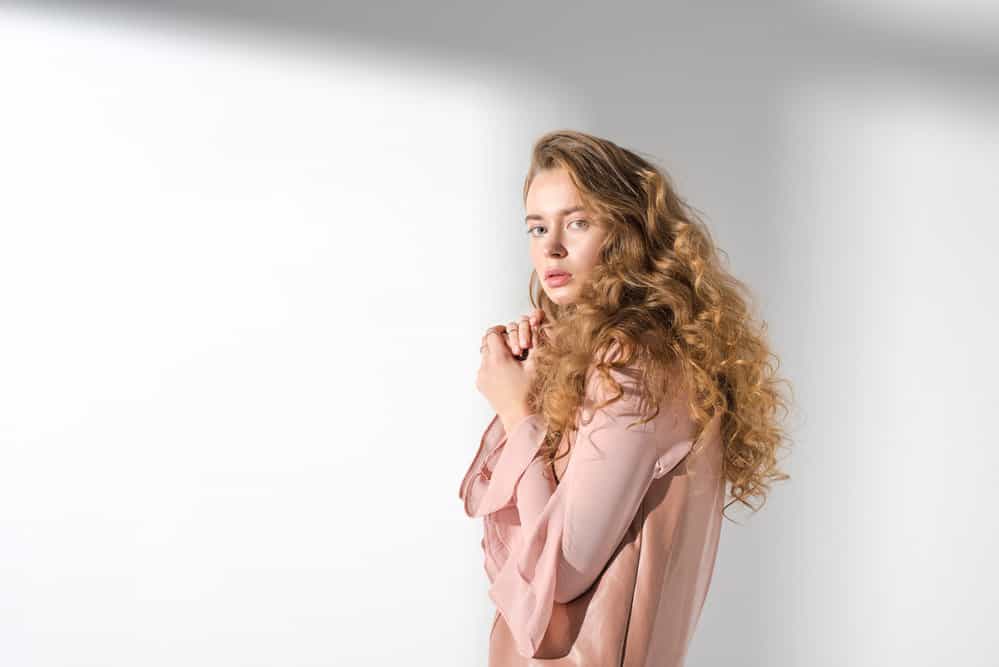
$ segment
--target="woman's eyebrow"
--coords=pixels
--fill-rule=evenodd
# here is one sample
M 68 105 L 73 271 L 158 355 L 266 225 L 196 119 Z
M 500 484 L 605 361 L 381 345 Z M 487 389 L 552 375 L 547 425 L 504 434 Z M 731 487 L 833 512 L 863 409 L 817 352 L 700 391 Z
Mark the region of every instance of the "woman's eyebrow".
M 556 212 L 556 217 L 563 217 L 571 213 L 584 210 L 584 206 L 576 206 L 568 208 L 562 209 Z M 543 216 L 536 214 L 530 214 L 525 217 L 525 222 L 528 222 L 532 220 L 544 220 Z

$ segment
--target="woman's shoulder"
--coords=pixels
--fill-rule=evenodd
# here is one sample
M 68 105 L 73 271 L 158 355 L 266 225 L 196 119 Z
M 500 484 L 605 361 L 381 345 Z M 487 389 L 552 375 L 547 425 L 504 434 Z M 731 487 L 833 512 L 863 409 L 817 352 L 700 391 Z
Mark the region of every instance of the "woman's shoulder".
M 645 389 L 657 396 L 669 393 L 675 397 L 686 398 L 687 392 L 684 382 L 681 364 L 678 359 L 652 362 L 647 351 L 640 349 L 626 351 L 620 343 L 614 341 L 602 352 L 598 352 L 587 370 L 586 382 L 588 393 L 605 395 L 611 387 L 608 378 L 615 380 L 627 394 L 639 394 Z M 646 386 L 657 384 L 656 379 L 666 379 L 666 387 Z
M 659 362 L 654 369 L 645 354 L 634 354 L 628 359 L 620 344 L 614 342 L 600 358 L 606 363 L 606 376 L 599 372 L 597 362 L 592 363 L 587 377 L 584 404 L 584 415 L 593 411 L 597 405 L 620 395 L 616 402 L 608 409 L 617 415 L 648 421 L 641 429 L 670 435 L 670 439 L 694 438 L 698 429 L 690 409 L 692 396 L 689 387 L 685 382 L 680 359 Z M 609 382 L 608 377 L 617 383 L 619 390 Z

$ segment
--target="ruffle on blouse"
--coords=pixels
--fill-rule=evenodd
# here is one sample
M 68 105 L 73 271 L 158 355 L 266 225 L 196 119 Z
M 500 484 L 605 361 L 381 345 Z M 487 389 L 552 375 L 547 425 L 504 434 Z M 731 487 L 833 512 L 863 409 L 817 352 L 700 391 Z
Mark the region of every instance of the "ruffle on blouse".
M 460 492 L 467 516 L 484 518 L 484 535 L 481 543 L 485 560 L 484 566 L 491 583 L 488 594 L 511 628 L 527 628 L 527 635 L 516 631 L 518 650 L 525 655 L 533 655 L 546 631 L 551 616 L 555 582 L 555 573 L 561 549 L 564 503 L 549 503 L 537 522 L 542 531 L 532 533 L 530 547 L 519 555 L 530 571 L 524 572 L 513 562 L 508 563 L 515 541 L 524 536 L 516 503 L 517 484 L 534 459 L 546 436 L 547 424 L 539 414 L 532 414 L 519 421 L 507 435 L 498 415 L 494 416 L 481 437 L 479 449 L 462 480 Z M 534 582 L 535 578 L 543 588 L 537 589 Z
M 480 441 L 480 447 L 462 482 L 459 495 L 464 501 L 465 512 L 470 517 L 482 517 L 498 511 L 515 503 L 515 489 L 520 478 L 537 453 L 544 440 L 547 430 L 546 422 L 538 413 L 532 413 L 514 425 L 509 434 L 505 434 L 499 415 L 495 415 L 487 427 Z
M 525 540 L 499 570 L 487 593 L 506 621 L 520 654 L 526 657 L 536 656 L 542 640 L 547 631 L 552 616 L 565 527 L 564 515 L 566 504 L 557 499 L 549 503 L 533 525 L 524 527 L 520 537 Z M 560 486 L 556 488 L 554 498 L 559 495 Z
M 483 517 L 483 537 L 480 543 L 484 559 L 484 567 L 490 582 L 494 581 L 509 557 L 520 530 L 520 520 L 516 500 L 516 486 L 542 443 L 547 429 L 544 421 L 538 414 L 532 414 L 514 426 L 508 438 L 499 415 L 495 415 L 482 434 L 478 451 L 462 480 L 459 494 L 468 517 Z M 504 454 L 508 446 L 511 453 Z

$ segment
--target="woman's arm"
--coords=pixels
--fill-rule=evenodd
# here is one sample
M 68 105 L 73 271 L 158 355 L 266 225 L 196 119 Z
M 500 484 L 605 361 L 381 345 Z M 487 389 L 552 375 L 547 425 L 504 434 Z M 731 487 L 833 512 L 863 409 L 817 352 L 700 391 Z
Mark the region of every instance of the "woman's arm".
M 645 424 L 627 426 L 641 417 L 636 379 L 616 369 L 610 372 L 625 393 L 618 401 L 583 418 L 576 433 L 573 454 L 562 481 L 556 486 L 546 476 L 540 459 L 535 457 L 546 430 L 538 415 L 529 416 L 517 424 L 492 452 L 495 466 L 488 479 L 477 480 L 490 488 L 479 488 L 477 501 L 465 505 L 470 516 L 486 516 L 504 507 L 515 506 L 520 518 L 520 534 L 504 562 L 500 564 L 488 592 L 509 625 L 521 654 L 534 658 L 551 619 L 554 605 L 569 602 L 588 590 L 602 571 L 633 520 L 653 479 L 664 474 L 663 462 L 671 468 L 688 452 L 693 442 L 683 433 L 664 430 L 669 421 L 657 419 Z M 597 404 L 614 394 L 612 388 L 593 372 L 586 385 L 586 405 Z

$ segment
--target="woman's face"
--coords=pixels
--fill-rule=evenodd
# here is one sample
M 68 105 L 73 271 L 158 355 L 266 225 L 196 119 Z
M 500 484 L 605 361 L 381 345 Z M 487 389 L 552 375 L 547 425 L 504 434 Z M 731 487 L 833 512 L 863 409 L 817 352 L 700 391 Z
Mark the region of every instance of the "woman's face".
M 559 168 L 539 172 L 531 182 L 525 204 L 527 214 L 525 222 L 529 243 L 531 261 L 546 294 L 554 302 L 561 305 L 573 303 L 599 260 L 601 247 L 608 231 L 595 220 L 591 212 L 584 208 L 578 192 L 565 169 Z M 563 272 L 558 275 L 548 275 L 552 270 Z

